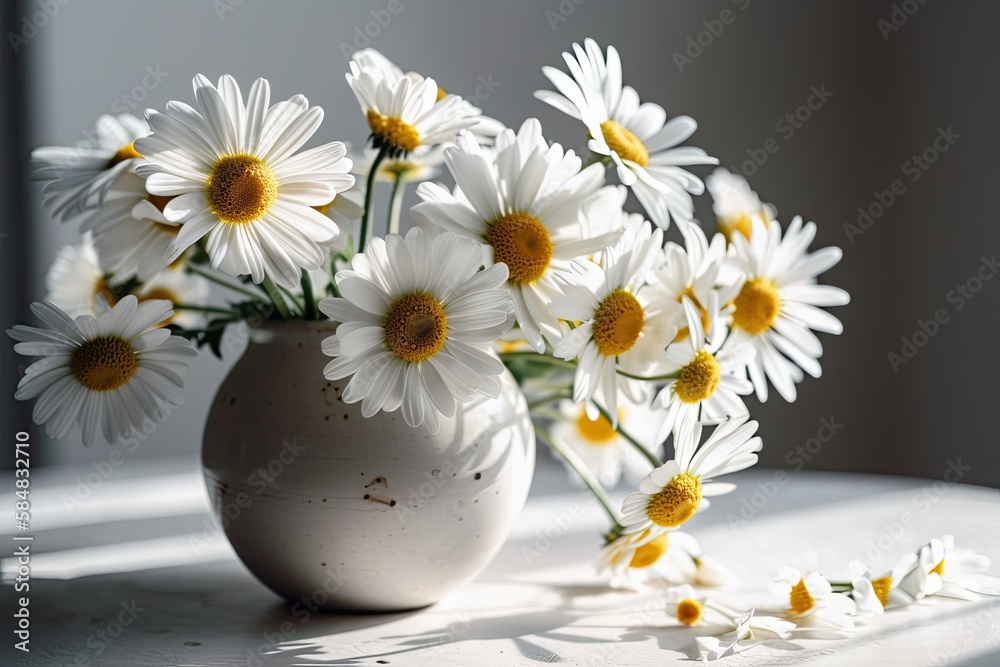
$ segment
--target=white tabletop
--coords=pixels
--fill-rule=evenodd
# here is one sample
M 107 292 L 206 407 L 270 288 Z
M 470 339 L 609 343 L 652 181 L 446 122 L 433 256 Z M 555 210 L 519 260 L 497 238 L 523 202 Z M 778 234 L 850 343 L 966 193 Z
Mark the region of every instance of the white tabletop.
M 662 588 L 638 593 L 610 589 L 594 575 L 592 564 L 604 525 L 601 514 L 585 494 L 570 489 L 561 470 L 543 465 L 535 479 L 535 490 L 501 554 L 477 580 L 423 611 L 385 615 L 293 614 L 290 607 L 254 580 L 242 567 L 210 522 L 199 472 L 188 465 L 167 463 L 148 469 L 120 470 L 95 487 L 86 484 L 87 471 L 32 471 L 33 504 L 30 655 L 13 649 L 10 631 L 0 652 L 2 665 L 214 666 L 219 665 L 526 665 L 550 662 L 578 665 L 658 665 L 698 660 L 693 638 L 711 629 L 679 627 L 665 614 Z M 778 608 L 780 602 L 765 591 L 777 567 L 784 564 L 817 569 L 832 577 L 845 576 L 848 561 L 881 555 L 882 566 L 934 536 L 953 533 L 958 544 L 987 554 L 1000 567 L 1000 490 L 913 479 L 834 473 L 792 473 L 784 484 L 772 485 L 775 471 L 753 470 L 735 476 L 739 488 L 689 525 L 706 551 L 733 568 L 738 581 L 710 595 L 734 607 Z M 848 637 L 802 631 L 786 641 L 771 642 L 718 664 L 765 665 L 1000 665 L 1000 599 L 975 602 L 929 601 L 867 621 Z M 551 544 L 538 540 L 556 521 L 553 516 L 569 512 L 574 520 Z M 13 493 L 6 493 L 0 503 L 13 507 Z M 72 500 L 91 492 L 83 503 Z

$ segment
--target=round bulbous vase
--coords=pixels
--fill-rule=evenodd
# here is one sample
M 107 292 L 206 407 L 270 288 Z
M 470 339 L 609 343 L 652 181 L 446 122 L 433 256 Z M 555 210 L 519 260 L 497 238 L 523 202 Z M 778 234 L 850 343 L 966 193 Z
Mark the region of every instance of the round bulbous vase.
M 217 391 L 204 434 L 202 462 L 213 509 L 237 555 L 256 578 L 280 595 L 308 606 L 343 611 L 395 611 L 425 607 L 479 574 L 499 550 L 527 496 L 534 468 L 535 440 L 525 400 L 512 375 L 504 373 L 500 398 L 483 397 L 458 407 L 455 417 L 443 419 L 439 433 L 407 426 L 399 411 L 363 418 L 359 404 L 346 404 L 341 397 L 348 380 L 326 381 L 322 369 L 331 360 L 321 352 L 321 341 L 335 331 L 331 322 L 268 322 L 253 331 L 246 351 Z

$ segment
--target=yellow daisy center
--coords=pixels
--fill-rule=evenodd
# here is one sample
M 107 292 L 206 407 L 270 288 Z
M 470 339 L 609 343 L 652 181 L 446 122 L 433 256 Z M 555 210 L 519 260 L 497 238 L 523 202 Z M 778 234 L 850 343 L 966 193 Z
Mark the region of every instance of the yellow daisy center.
M 137 359 L 133 348 L 130 343 L 116 336 L 107 336 L 90 340 L 77 347 L 70 359 L 70 371 L 82 386 L 93 391 L 107 391 L 116 389 L 127 383 L 137 370 Z
M 935 567 L 930 570 L 930 574 L 936 574 L 939 576 L 943 576 L 944 569 L 945 565 L 945 561 L 943 558 Z
M 734 300 L 735 310 L 733 314 L 733 326 L 741 329 L 752 335 L 759 335 L 767 331 L 772 325 L 780 313 L 781 305 L 781 297 L 776 283 L 772 280 L 761 278 L 755 278 L 746 281 L 739 294 Z
M 704 350 L 699 350 L 693 359 L 679 371 L 679 375 L 674 387 L 674 392 L 682 402 L 690 404 L 699 402 L 712 396 L 718 387 L 721 376 L 719 364 L 714 355 Z
M 681 525 L 693 516 L 700 502 L 702 495 L 702 489 L 699 477 L 686 472 L 682 472 L 671 479 L 663 489 L 655 494 L 651 495 L 647 503 L 646 513 L 649 520 L 662 527 L 676 527 Z
M 800 578 L 799 582 L 792 586 L 789 595 L 789 601 L 792 611 L 798 614 L 801 614 L 812 609 L 815 603 L 805 584 L 804 579 Z
M 889 594 L 892 584 L 892 580 L 890 576 L 886 576 L 876 579 L 870 580 L 877 598 L 883 607 L 887 607 L 888 603 Z
M 659 560 L 667 550 L 668 542 L 668 538 L 667 534 L 662 534 L 649 542 L 637 548 L 634 553 L 628 567 L 637 569 L 649 567 Z
M 617 356 L 630 350 L 637 342 L 645 322 L 645 316 L 642 306 L 632 294 L 623 289 L 616 289 L 603 299 L 595 313 L 592 328 L 592 337 L 600 352 L 605 356 Z
M 703 607 L 701 603 L 693 599 L 687 598 L 682 600 L 677 604 L 676 613 L 677 619 L 682 623 L 691 626 L 695 625 L 701 619 L 703 611 Z
M 526 213 L 514 212 L 497 219 L 490 224 L 486 236 L 486 242 L 494 248 L 495 261 L 505 263 L 509 271 L 509 281 L 515 283 L 531 283 L 541 278 L 549 267 L 552 257 L 552 243 L 547 229 L 538 219 Z
M 707 330 L 710 324 L 709 315 L 706 309 L 700 303 L 695 295 L 691 286 L 688 286 L 683 294 L 677 297 L 678 304 L 682 302 L 684 295 L 690 298 L 699 314 L 703 331 Z M 678 330 L 675 341 L 681 341 L 686 340 L 690 335 L 689 327 L 685 326 Z
M 593 445 L 605 445 L 611 442 L 617 437 L 617 433 L 610 422 L 604 416 L 599 414 L 596 420 L 590 419 L 585 408 L 581 408 L 575 424 L 578 435 L 584 440 Z M 622 410 L 619 410 L 619 418 L 621 421 L 622 415 Z
M 447 316 L 440 302 L 429 294 L 415 293 L 399 298 L 389 307 L 386 317 L 385 330 L 387 347 L 398 357 L 412 363 L 420 363 L 436 355 L 444 347 L 447 330 Z
M 439 101 L 443 99 L 447 94 L 444 90 L 444 89 L 439 86 L 438 86 L 437 90 L 436 101 Z
M 399 118 L 384 116 L 372 110 L 367 110 L 366 115 L 367 122 L 376 140 L 376 146 L 387 144 L 397 151 L 412 151 L 420 145 L 419 133 L 413 126 Z
M 223 222 L 231 224 L 245 224 L 257 219 L 270 208 L 277 196 L 277 181 L 269 166 L 257 157 L 244 154 L 224 156 L 217 162 L 207 183 L 207 200 L 211 212 Z
M 718 218 L 717 223 L 720 231 L 724 234 L 726 238 L 731 240 L 734 233 L 739 233 L 749 240 L 752 229 L 752 218 L 748 213 L 743 212 L 738 215 Z
M 600 125 L 603 137 L 608 146 L 622 159 L 636 163 L 643 167 L 647 166 L 649 157 L 647 148 L 637 136 L 614 120 L 607 120 Z
M 110 168 L 126 160 L 130 159 L 141 158 L 141 154 L 136 151 L 134 147 L 134 141 L 119 148 L 116 152 L 110 159 L 106 168 Z

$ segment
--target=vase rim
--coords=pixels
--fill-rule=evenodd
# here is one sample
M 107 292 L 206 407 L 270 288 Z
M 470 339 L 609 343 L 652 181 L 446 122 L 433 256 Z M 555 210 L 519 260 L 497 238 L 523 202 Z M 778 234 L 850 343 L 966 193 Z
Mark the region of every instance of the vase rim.
M 250 340 L 255 343 L 266 343 L 271 341 L 275 336 L 285 334 L 297 335 L 307 334 L 332 335 L 339 324 L 329 319 L 319 320 L 289 319 L 291 320 L 266 320 L 255 327 L 248 322 L 247 325 L 250 329 Z

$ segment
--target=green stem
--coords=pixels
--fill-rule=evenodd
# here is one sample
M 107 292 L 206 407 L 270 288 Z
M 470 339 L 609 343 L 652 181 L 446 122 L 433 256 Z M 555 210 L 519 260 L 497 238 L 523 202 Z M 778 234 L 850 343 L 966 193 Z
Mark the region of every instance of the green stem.
M 613 524 L 611 533 L 620 533 L 622 529 L 619 519 L 610 499 L 600 484 L 577 454 L 573 450 L 554 439 L 551 439 L 535 424 L 536 437 L 564 458 L 589 488 L 605 511 Z
M 261 294 L 255 293 L 230 283 L 209 272 L 205 271 L 198 266 L 193 264 L 188 264 L 187 269 L 191 272 L 201 276 L 212 282 L 249 297 L 257 301 L 261 300 Z
M 615 431 L 639 451 L 655 469 L 663 465 L 663 463 L 655 454 L 650 451 L 622 428 L 619 423 Z M 600 413 L 610 424 L 615 423 L 605 408 L 594 402 Z
M 265 276 L 262 285 L 271 301 L 284 320 L 291 319 L 291 313 L 278 288 L 270 277 Z
M 620 369 L 616 371 L 620 375 L 631 379 L 649 382 L 657 382 L 669 380 L 674 380 L 678 378 L 678 374 L 676 373 L 649 377 L 636 375 L 627 372 Z
M 405 179 L 401 174 L 397 174 L 392 187 L 387 229 L 389 234 L 399 234 L 399 220 L 403 197 L 405 190 Z
M 371 167 L 366 180 L 366 189 L 363 215 L 358 242 L 358 253 L 364 252 L 367 240 L 372 214 L 372 205 L 373 201 L 374 185 L 379 166 L 388 153 L 389 148 L 389 144 L 383 144 Z
M 311 320 L 317 319 L 317 312 L 312 283 L 308 270 L 303 269 L 301 275 L 301 284 L 303 292 L 304 306 L 304 319 Z
M 183 310 L 210 313 L 214 313 L 230 315 L 239 318 L 239 313 L 234 310 L 208 306 L 190 305 L 192 304 L 173 303 L 173 310 Z
M 576 364 L 575 362 L 558 359 L 549 355 L 545 355 L 534 352 L 526 351 L 517 351 L 515 352 L 507 352 L 498 354 L 502 362 L 512 359 L 526 359 L 567 369 L 576 369 Z
M 569 391 L 559 391 L 528 403 L 527 406 L 529 412 L 536 408 L 561 399 L 568 399 L 572 397 Z

